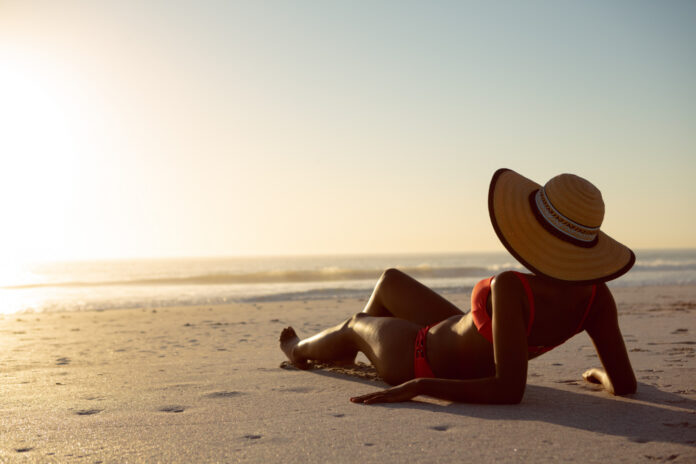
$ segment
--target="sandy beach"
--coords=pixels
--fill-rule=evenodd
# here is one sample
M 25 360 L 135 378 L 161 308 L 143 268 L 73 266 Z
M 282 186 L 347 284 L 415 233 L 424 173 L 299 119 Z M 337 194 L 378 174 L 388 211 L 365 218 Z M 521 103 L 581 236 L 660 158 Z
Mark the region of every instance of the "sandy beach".
M 696 140 L 696 0 L 676 1 L 273 1 L 0 1 L 0 463 L 316 463 L 327 464 L 502 463 L 696 463 L 696 213 Z M 408 402 L 367 405 L 349 401 L 388 388 L 361 353 L 355 366 L 317 365 L 304 371 L 288 364 L 278 338 L 289 325 L 304 339 L 362 312 L 374 288 L 388 307 L 405 298 L 426 312 L 437 307 L 428 291 L 388 269 L 396 269 L 468 312 L 476 284 L 505 272 L 532 273 L 536 278 L 478 286 L 495 316 L 497 379 L 468 383 L 424 382 L 429 392 L 456 397 L 514 402 L 519 404 L 462 404 L 419 395 Z M 414 360 L 414 346 L 422 340 L 426 359 L 439 375 L 482 375 L 492 371 L 487 321 L 481 310 L 476 334 L 467 317 L 429 340 L 395 324 L 372 324 L 385 344 L 359 345 L 385 355 L 384 376 L 397 378 Z M 618 341 L 607 293 L 563 285 L 607 282 L 617 300 L 619 321 L 638 386 L 635 394 L 619 398 L 583 379 L 583 372 L 602 367 L 588 334 L 582 333 L 524 366 L 527 352 L 540 353 L 582 323 L 590 323 L 620 392 L 633 391 L 634 381 Z M 610 308 L 608 327 L 589 310 Z M 526 351 L 519 312 L 522 303 L 529 335 Z M 285 351 L 296 342 L 286 334 Z
M 639 384 L 637 394 L 617 399 L 582 381 L 581 374 L 587 368 L 600 366 L 587 334 L 580 334 L 561 347 L 530 363 L 527 389 L 522 404 L 509 406 L 455 404 L 424 397 L 406 403 L 372 406 L 351 404 L 349 397 L 384 387 L 384 383 L 323 370 L 302 371 L 278 367 L 284 358 L 276 340 L 281 329 L 290 324 L 303 337 L 361 310 L 364 300 L 329 300 L 147 309 L 10 315 L 0 316 L 0 389 L 1 395 L 0 462 L 328 462 L 604 462 L 696 462 L 696 363 L 695 286 L 615 288 L 621 326 Z M 468 308 L 468 294 L 457 294 L 449 298 L 462 308 Z

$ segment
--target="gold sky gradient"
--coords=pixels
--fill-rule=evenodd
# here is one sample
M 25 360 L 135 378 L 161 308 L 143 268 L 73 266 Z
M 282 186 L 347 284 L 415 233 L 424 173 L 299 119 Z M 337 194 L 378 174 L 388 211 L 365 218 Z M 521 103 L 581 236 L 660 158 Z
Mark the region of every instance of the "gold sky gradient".
M 489 224 L 486 201 L 489 178 L 498 167 L 509 167 L 541 183 L 560 172 L 572 172 L 587 177 L 601 189 L 608 207 L 604 230 L 633 248 L 695 247 L 694 131 L 696 120 L 694 102 L 694 7 L 685 4 L 666 12 L 644 3 L 628 12 L 594 4 L 576 5 L 568 12 L 515 5 L 501 11 L 480 4 L 468 16 L 457 6 L 429 10 L 426 6 L 398 8 L 395 18 L 388 2 L 349 10 L 338 5 L 301 4 L 297 7 L 210 2 L 176 8 L 154 3 L 44 3 L 40 9 L 18 1 L 0 5 L 0 143 L 1 253 L 5 263 L 26 260 L 215 255 L 426 252 L 502 250 Z M 500 33 L 492 41 L 489 28 L 493 23 Z

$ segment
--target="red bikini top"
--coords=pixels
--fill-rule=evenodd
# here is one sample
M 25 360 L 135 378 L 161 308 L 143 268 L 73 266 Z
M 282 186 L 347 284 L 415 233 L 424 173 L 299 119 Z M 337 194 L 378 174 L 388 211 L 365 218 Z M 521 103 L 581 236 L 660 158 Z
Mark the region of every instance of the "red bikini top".
M 477 283 L 473 290 L 471 298 L 471 308 L 473 320 L 480 334 L 493 344 L 492 325 L 492 321 L 490 316 L 487 311 L 487 302 L 491 289 L 491 283 L 495 275 Z M 582 318 L 575 332 L 557 345 L 549 346 L 528 346 L 528 352 L 531 354 L 541 354 L 551 350 L 563 343 L 576 334 L 581 332 L 594 300 L 597 286 L 593 284 L 592 293 L 588 305 Z M 535 307 L 534 300 L 530 285 L 524 275 L 518 272 L 513 271 L 523 284 L 529 304 L 529 319 L 527 329 L 527 335 L 530 335 L 535 313 Z

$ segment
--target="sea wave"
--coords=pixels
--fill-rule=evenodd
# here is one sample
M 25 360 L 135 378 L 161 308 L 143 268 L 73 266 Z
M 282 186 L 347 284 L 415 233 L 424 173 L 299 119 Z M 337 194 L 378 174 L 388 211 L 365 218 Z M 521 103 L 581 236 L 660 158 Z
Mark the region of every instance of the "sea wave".
M 282 284 L 296 283 L 368 281 L 375 282 L 381 275 L 383 269 L 356 268 L 329 266 L 318 269 L 265 270 L 246 272 L 229 272 L 223 271 L 203 272 L 186 275 L 179 274 L 148 276 L 121 276 L 91 280 L 84 278 L 60 280 L 55 278 L 44 280 L 0 286 L 0 289 L 10 290 L 17 289 L 66 288 L 108 287 L 121 286 L 129 287 L 146 286 L 158 287 L 163 286 L 198 285 L 204 286 L 217 285 Z M 396 268 L 417 279 L 439 279 L 484 277 L 497 274 L 506 269 L 522 269 L 518 263 L 504 263 L 485 266 L 459 266 L 441 267 L 422 264 Z M 638 260 L 630 272 L 631 275 L 660 272 L 666 275 L 682 272 L 693 273 L 696 269 L 696 260 L 678 261 L 662 259 Z
M 231 273 L 221 272 L 184 276 L 167 276 L 163 277 L 86 281 L 88 280 L 73 281 L 40 282 L 6 286 L 0 288 L 7 289 L 24 289 L 54 287 L 84 287 L 117 286 L 204 285 L 222 285 L 268 283 L 295 283 L 341 281 L 374 280 L 378 279 L 383 270 L 328 267 L 316 270 L 276 270 L 242 273 Z M 432 267 L 424 265 L 419 266 L 398 268 L 402 271 L 415 278 L 430 279 L 471 277 L 490 275 L 491 269 L 484 267 Z
M 348 299 L 365 298 L 369 296 L 373 289 L 357 288 L 352 289 L 346 288 L 323 288 L 300 291 L 276 293 L 272 294 L 252 296 L 236 299 L 233 301 L 244 303 L 266 302 L 289 301 L 319 300 L 328 299 Z M 431 289 L 441 294 L 448 294 L 464 292 L 470 292 L 474 287 L 463 285 L 461 286 L 433 286 Z
M 676 261 L 658 259 L 645 261 L 638 260 L 632 269 L 632 271 L 692 271 L 696 270 L 696 261 Z

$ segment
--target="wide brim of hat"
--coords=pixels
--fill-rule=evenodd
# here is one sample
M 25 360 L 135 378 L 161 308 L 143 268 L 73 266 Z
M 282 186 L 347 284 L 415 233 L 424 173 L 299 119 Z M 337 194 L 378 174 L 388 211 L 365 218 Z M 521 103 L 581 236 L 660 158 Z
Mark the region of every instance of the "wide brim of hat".
M 532 193 L 542 186 L 509 169 L 500 169 L 494 175 L 490 185 L 488 204 L 491 221 L 496 233 L 503 244 L 511 254 L 533 273 L 562 281 L 583 284 L 597 283 L 614 279 L 626 273 L 635 263 L 635 254 L 627 247 L 600 231 L 597 242 L 594 246 L 588 248 L 578 246 L 561 239 L 547 231 L 538 221 L 533 213 L 529 198 Z

